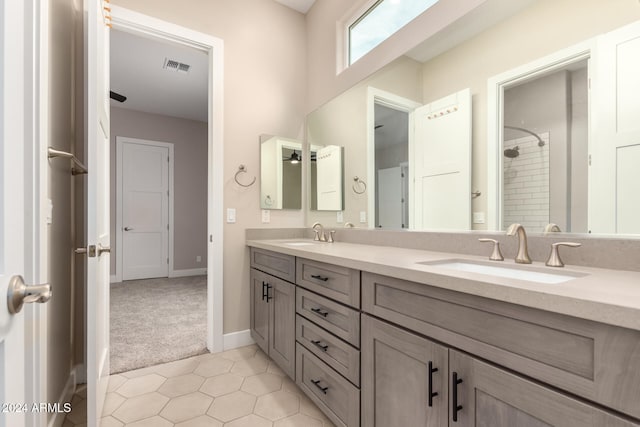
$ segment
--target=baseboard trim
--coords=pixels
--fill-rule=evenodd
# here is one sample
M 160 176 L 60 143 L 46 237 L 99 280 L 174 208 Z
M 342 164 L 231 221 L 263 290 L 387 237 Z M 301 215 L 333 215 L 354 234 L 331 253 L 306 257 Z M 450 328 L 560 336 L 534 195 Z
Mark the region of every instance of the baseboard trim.
M 48 427 L 61 427 L 64 421 L 66 413 L 63 412 L 64 404 L 71 402 L 76 389 L 76 370 L 74 367 L 71 371 L 57 403 L 60 409 L 60 412 L 53 412 L 48 424 Z
M 194 269 L 189 269 L 173 270 L 169 272 L 169 278 L 180 277 L 196 276 L 203 275 L 207 275 L 207 269 L 205 268 L 198 268 Z
M 247 330 L 224 334 L 223 339 L 223 347 L 224 351 L 253 344 L 256 342 L 253 339 L 250 334 L 250 330 L 248 328 Z

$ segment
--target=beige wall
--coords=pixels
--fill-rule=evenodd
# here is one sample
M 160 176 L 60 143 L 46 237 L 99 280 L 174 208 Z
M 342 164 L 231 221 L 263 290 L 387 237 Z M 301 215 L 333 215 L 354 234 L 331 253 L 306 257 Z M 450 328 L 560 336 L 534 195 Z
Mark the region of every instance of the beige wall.
M 221 38 L 224 42 L 224 208 L 237 208 L 236 224 L 224 224 L 224 333 L 249 329 L 249 274 L 248 251 L 244 245 L 246 228 L 261 227 L 258 184 L 245 188 L 237 186 L 233 178 L 239 164 L 246 164 L 249 175 L 257 175 L 259 171 L 259 134 L 269 134 L 301 139 L 303 132 L 306 84 L 305 75 L 306 42 L 304 16 L 273 1 L 257 0 L 230 1 L 226 0 L 193 0 L 188 3 L 170 0 L 112 0 L 113 4 Z M 290 211 L 271 211 L 271 226 L 301 226 L 303 222 L 303 210 Z
M 60 399 L 74 363 L 74 296 L 73 253 L 74 243 L 73 239 L 75 214 L 74 205 L 75 182 L 86 178 L 82 176 L 71 176 L 71 163 L 64 159 L 54 159 L 49 162 L 49 197 L 53 204 L 52 224 L 48 228 L 49 262 L 49 280 L 52 287 L 52 297 L 48 304 L 47 339 L 47 348 L 43 350 L 47 357 L 46 402 L 56 402 Z M 62 0 L 50 3 L 49 10 L 49 78 L 48 109 L 49 113 L 49 145 L 56 149 L 69 152 L 74 150 L 73 143 L 75 139 L 75 62 L 76 44 L 82 41 L 74 38 L 81 34 L 77 31 L 82 26 L 81 4 L 74 0 Z
M 116 193 L 116 137 L 126 137 L 174 144 L 174 270 L 206 268 L 207 238 L 207 123 L 168 116 L 140 112 L 112 106 L 111 111 L 111 261 L 111 275 L 115 274 L 117 255 L 116 249 L 117 237 L 115 226 L 117 206 Z M 201 256 L 202 261 L 197 264 L 195 256 Z
M 414 101 L 420 101 L 422 93 L 422 64 L 408 57 L 402 57 L 395 61 L 392 66 L 386 67 L 310 114 L 307 121 L 307 139 L 310 144 L 320 146 L 333 144 L 344 146 L 344 177 L 345 201 L 343 219 L 360 227 L 368 225 L 360 223 L 360 212 L 368 210 L 368 197 L 372 193 L 356 194 L 353 190 L 353 177 L 358 176 L 367 182 L 367 99 L 369 87 L 389 92 Z M 343 227 L 337 221 L 336 212 L 311 211 L 307 217 L 308 226 L 319 220 L 323 225 L 333 227 Z

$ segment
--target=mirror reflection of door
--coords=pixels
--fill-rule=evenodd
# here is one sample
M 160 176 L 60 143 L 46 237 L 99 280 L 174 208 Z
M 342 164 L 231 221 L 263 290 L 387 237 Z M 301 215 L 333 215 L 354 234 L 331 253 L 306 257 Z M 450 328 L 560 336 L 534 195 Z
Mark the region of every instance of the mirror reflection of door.
M 503 140 L 503 228 L 508 227 L 512 223 L 521 223 L 530 230 L 542 231 L 547 223 L 557 223 L 563 232 L 587 232 L 588 160 L 588 59 L 583 59 L 533 79 L 528 79 L 523 83 L 505 88 L 503 110 L 504 135 Z
M 407 228 L 409 224 L 408 193 L 408 162 L 409 128 L 409 112 L 401 111 L 376 103 L 374 111 L 375 119 L 374 141 L 375 147 L 375 224 L 376 228 L 394 229 Z

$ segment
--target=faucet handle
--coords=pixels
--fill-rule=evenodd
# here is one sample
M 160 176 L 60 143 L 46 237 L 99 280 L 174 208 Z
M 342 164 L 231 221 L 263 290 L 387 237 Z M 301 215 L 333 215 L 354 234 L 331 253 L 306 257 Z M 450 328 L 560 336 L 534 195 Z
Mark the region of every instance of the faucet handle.
M 314 239 L 312 240 L 316 241 L 320 241 L 320 239 L 319 230 L 315 229 L 313 230 L 314 232 Z
M 559 255 L 559 251 L 558 250 L 559 246 L 580 247 L 581 245 L 580 243 L 568 242 L 556 242 L 551 245 L 552 249 L 548 259 L 545 264 L 546 266 L 555 267 L 563 267 L 564 265 Z
M 334 237 L 336 232 L 335 230 L 331 230 L 326 240 L 327 240 L 328 243 L 334 243 Z
M 503 261 L 504 259 L 500 249 L 500 244 L 497 240 L 488 238 L 480 238 L 479 241 L 484 243 L 485 242 L 489 242 L 494 244 L 493 249 L 493 251 L 489 259 L 495 261 Z

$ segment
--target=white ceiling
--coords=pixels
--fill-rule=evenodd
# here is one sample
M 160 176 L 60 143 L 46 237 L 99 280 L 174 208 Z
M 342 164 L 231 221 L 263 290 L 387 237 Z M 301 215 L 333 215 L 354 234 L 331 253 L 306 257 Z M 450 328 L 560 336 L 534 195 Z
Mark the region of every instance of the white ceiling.
M 111 30 L 111 90 L 128 97 L 123 104 L 111 99 L 111 105 L 128 109 L 201 121 L 207 121 L 208 111 L 208 56 L 205 52 L 184 46 L 157 39 L 143 37 L 116 30 Z M 163 69 L 166 57 L 192 66 L 187 74 Z
M 315 0 L 274 0 L 281 4 L 297 11 L 303 14 L 306 14 L 313 4 L 314 4 Z

